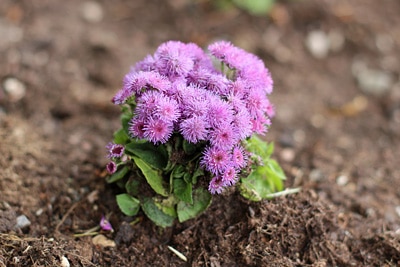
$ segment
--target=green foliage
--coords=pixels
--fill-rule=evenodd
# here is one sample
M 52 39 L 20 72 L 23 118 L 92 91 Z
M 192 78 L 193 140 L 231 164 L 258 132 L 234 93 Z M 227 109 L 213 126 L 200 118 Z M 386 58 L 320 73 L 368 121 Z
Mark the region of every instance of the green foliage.
M 235 7 L 242 9 L 253 15 L 260 16 L 265 15 L 269 13 L 273 7 L 276 1 L 277 0 L 218 0 L 214 2 L 214 5 L 221 9 L 229 9 Z
M 264 15 L 268 13 L 272 8 L 275 3 L 275 0 L 232 0 L 232 1 L 236 6 L 245 10 L 254 15 Z
M 156 169 L 161 170 L 167 166 L 168 159 L 167 158 L 167 152 L 164 146 L 159 146 L 157 147 L 152 144 L 148 142 L 138 141 L 134 140 L 134 141 L 125 145 L 126 153 L 132 156 L 136 156 L 152 167 Z
M 173 223 L 176 217 L 168 215 L 167 213 L 158 208 L 155 202 L 152 198 L 145 198 L 142 203 L 142 208 L 147 217 L 150 219 L 157 225 L 165 228 L 166 227 L 172 226 Z
M 155 192 L 163 196 L 168 196 L 167 190 L 165 188 L 163 184 L 163 178 L 160 172 L 154 169 L 150 166 L 144 161 L 140 158 L 136 157 L 132 157 L 136 165 L 141 171 L 148 183 Z
M 150 220 L 160 227 L 170 227 L 177 218 L 180 223 L 196 217 L 207 209 L 211 203 L 213 197 L 206 188 L 200 186 L 199 179 L 205 179 L 209 181 L 211 177 L 199 165 L 200 156 L 205 144 L 198 144 L 194 145 L 178 139 L 170 144 L 155 145 L 143 140 L 132 140 L 127 133 L 127 125 L 126 121 L 129 116 L 123 115 L 121 119 L 124 126 L 114 134 L 114 142 L 124 145 L 126 160 L 118 162 L 118 171 L 106 178 L 107 183 L 116 183 L 125 193 L 117 195 L 117 203 L 122 212 L 128 216 L 135 216 L 141 209 Z M 241 193 L 244 197 L 254 201 L 270 198 L 278 191 L 283 190 L 284 173 L 277 162 L 271 158 L 274 148 L 273 143 L 268 143 L 255 136 L 243 142 L 245 149 L 251 153 L 250 159 L 251 165 L 247 172 L 241 173 L 238 185 Z
M 240 185 L 240 191 L 243 196 L 253 201 L 260 201 L 263 199 L 270 198 L 270 194 L 279 191 L 283 190 L 283 182 L 286 178 L 282 169 L 276 161 L 270 158 L 274 149 L 273 143 L 268 144 L 256 136 L 254 136 L 248 140 L 245 148 L 254 155 L 253 160 L 257 162 L 257 164 L 253 164 L 251 173 L 246 177 L 242 177 Z
M 139 200 L 135 198 L 128 194 L 120 194 L 116 196 L 117 203 L 122 212 L 128 216 L 132 216 L 136 215 L 139 210 L 140 206 L 140 204 Z
M 177 211 L 179 222 L 183 222 L 190 219 L 194 218 L 208 208 L 208 207 L 211 203 L 211 194 L 206 190 L 202 188 L 197 188 L 193 193 L 193 199 L 192 203 L 189 203 L 184 201 L 180 201 L 177 206 Z
M 107 183 L 112 183 L 116 182 L 120 180 L 129 172 L 129 168 L 128 166 L 124 166 L 124 167 L 115 173 L 110 176 L 107 177 L 106 180 Z

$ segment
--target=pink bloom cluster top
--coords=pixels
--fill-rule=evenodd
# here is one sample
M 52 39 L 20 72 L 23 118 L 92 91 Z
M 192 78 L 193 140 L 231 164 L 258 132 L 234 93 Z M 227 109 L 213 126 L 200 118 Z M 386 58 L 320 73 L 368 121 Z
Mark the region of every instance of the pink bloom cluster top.
M 226 41 L 218 41 L 208 46 L 208 52 L 203 51 L 197 44 L 174 41 L 169 41 L 160 45 L 153 55 L 149 55 L 135 65 L 128 74 L 124 77 L 123 86 L 112 99 L 113 103 L 118 105 L 129 104 L 135 106 L 132 118 L 129 123 L 129 134 L 131 138 L 145 139 L 156 145 L 167 143 L 173 134 L 179 134 L 188 142 L 193 144 L 204 143 L 204 148 L 199 165 L 210 173 L 211 180 L 208 188 L 211 193 L 221 193 L 225 186 L 230 186 L 236 183 L 240 171 L 248 165 L 248 154 L 241 142 L 255 134 L 265 134 L 271 124 L 270 118 L 274 116 L 274 109 L 268 98 L 273 89 L 273 81 L 269 71 L 258 57 L 239 48 Z M 123 146 L 116 144 L 108 144 L 109 158 L 117 158 L 123 155 Z M 116 166 L 112 163 L 107 166 L 110 173 L 115 172 Z

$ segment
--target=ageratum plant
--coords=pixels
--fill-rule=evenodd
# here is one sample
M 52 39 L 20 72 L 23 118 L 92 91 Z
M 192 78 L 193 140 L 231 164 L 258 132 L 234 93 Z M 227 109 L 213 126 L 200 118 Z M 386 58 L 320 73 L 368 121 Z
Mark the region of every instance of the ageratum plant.
M 187 44 L 177 41 L 169 41 L 160 45 L 153 55 L 149 55 L 135 65 L 124 78 L 122 89 L 113 97 L 112 102 L 122 107 L 122 128 L 114 133 L 114 140 L 107 145 L 109 162 L 106 168 L 110 175 L 106 178 L 108 183 L 116 183 L 122 190 L 116 197 L 121 211 L 128 216 L 135 216 L 141 210 L 156 224 L 163 227 L 171 226 L 176 218 L 181 222 L 196 217 L 210 205 L 213 195 L 222 193 L 233 186 L 237 186 L 244 197 L 256 201 L 270 197 L 272 192 L 283 190 L 284 173 L 275 160 L 270 158 L 274 146 L 263 141 L 256 135 L 263 135 L 267 132 L 274 114 L 274 107 L 267 97 L 273 91 L 273 81 L 268 70 L 259 58 L 225 41 L 221 41 L 211 44 L 206 52 L 192 42 Z

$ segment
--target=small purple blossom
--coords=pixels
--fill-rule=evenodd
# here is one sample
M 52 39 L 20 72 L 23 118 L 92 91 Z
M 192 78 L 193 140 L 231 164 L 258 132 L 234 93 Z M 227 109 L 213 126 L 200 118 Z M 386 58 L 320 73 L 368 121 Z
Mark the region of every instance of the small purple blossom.
M 118 158 L 122 157 L 122 156 L 124 152 L 124 147 L 122 145 L 113 143 L 109 143 L 106 147 L 108 150 L 108 158 Z
M 210 98 L 210 101 L 207 114 L 207 119 L 209 123 L 212 127 L 217 127 L 224 123 L 231 123 L 233 119 L 233 110 L 231 105 L 225 101 L 221 99 L 215 98 Z
M 203 140 L 206 140 L 208 132 L 207 128 L 207 124 L 205 118 L 203 117 L 195 116 L 185 120 L 180 123 L 180 131 L 185 140 L 186 140 L 191 143 L 196 143 Z
M 218 127 L 214 128 L 210 133 L 210 141 L 211 145 L 217 148 L 221 149 L 228 150 L 235 144 L 239 141 L 239 137 L 238 132 L 232 124 L 228 123 L 221 123 Z
M 117 168 L 117 166 L 115 162 L 111 161 L 106 165 L 107 172 L 110 174 L 114 174 L 116 172 Z
M 167 122 L 161 119 L 157 118 L 150 118 L 145 124 L 143 128 L 144 132 L 144 137 L 154 144 L 160 143 L 164 143 L 168 140 L 171 135 L 173 130 L 172 123 L 173 122 Z
M 218 194 L 222 193 L 223 190 L 226 185 L 224 182 L 223 178 L 220 176 L 216 176 L 212 178 L 209 184 L 208 190 L 209 190 L 211 194 Z
M 129 132 L 132 137 L 141 139 L 145 137 L 145 129 L 144 131 L 145 123 L 145 119 L 138 116 L 134 117 L 133 117 L 129 123 Z
M 228 166 L 225 170 L 222 176 L 223 184 L 226 186 L 231 186 L 236 183 L 237 179 L 237 170 L 232 166 Z
M 169 77 L 184 76 L 192 70 L 194 65 L 194 62 L 185 49 L 185 44 L 178 41 L 169 41 L 159 46 L 154 56 L 156 63 L 156 68 L 160 73 Z
M 106 219 L 104 215 L 103 215 L 101 219 L 99 224 L 102 230 L 107 231 L 114 231 L 112 226 L 110 222 Z
M 244 148 L 240 145 L 233 147 L 232 156 L 232 163 L 235 168 L 240 169 L 246 167 L 247 163 L 247 156 Z
M 168 122 L 170 121 L 174 122 L 178 119 L 180 115 L 180 111 L 178 107 L 178 103 L 174 100 L 165 96 L 157 100 L 155 111 L 155 116 L 159 118 Z
M 216 174 L 223 173 L 225 170 L 229 165 L 231 163 L 230 156 L 229 152 L 219 149 L 215 147 L 207 147 L 204 152 L 203 155 L 201 162 L 200 162 L 203 167 L 207 170 L 214 174 Z

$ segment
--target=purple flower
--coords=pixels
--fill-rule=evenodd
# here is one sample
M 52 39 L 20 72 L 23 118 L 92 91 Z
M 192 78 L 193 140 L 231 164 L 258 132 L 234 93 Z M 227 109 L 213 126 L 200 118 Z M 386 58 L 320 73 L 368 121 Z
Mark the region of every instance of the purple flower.
M 184 120 L 180 123 L 180 131 L 185 140 L 186 140 L 191 143 L 197 143 L 198 141 L 205 140 L 207 137 L 208 132 L 207 128 L 207 124 L 204 117 L 195 116 Z
M 273 104 L 268 100 L 266 105 L 266 109 L 265 111 L 267 115 L 269 118 L 273 118 L 275 115 L 275 108 Z
M 235 57 L 236 59 L 238 53 L 238 49 L 231 44 L 230 42 L 224 41 L 220 41 L 212 44 L 208 46 L 208 49 L 213 56 L 225 63 L 230 67 L 234 67 L 235 63 Z
M 197 70 L 197 69 L 201 69 L 214 70 L 213 65 L 210 59 L 202 49 L 196 44 L 192 43 L 189 43 L 184 46 L 185 53 L 189 55 L 192 59 L 194 64 L 193 68 Z
M 228 150 L 235 144 L 239 141 L 238 134 L 237 130 L 229 123 L 221 123 L 218 127 L 214 128 L 210 133 L 209 137 L 211 145 L 217 148 L 225 150 Z
M 268 120 L 264 118 L 260 117 L 259 118 L 255 118 L 251 119 L 253 133 L 254 132 L 258 134 L 263 135 L 267 132 L 266 123 Z
M 145 119 L 137 116 L 134 116 L 129 123 L 129 132 L 132 137 L 135 137 L 140 139 L 144 138 L 145 134 L 145 129 L 144 131 L 145 123 Z
M 263 61 L 256 56 L 226 41 L 215 42 L 208 47 L 209 54 L 193 43 L 186 44 L 178 41 L 169 41 L 160 45 L 154 54 L 146 56 L 143 60 L 137 63 L 124 78 L 122 87 L 113 98 L 113 103 L 120 105 L 127 103 L 133 110 L 133 116 L 129 123 L 129 137 L 144 139 L 156 145 L 168 142 L 173 133 L 193 144 L 204 141 L 203 151 L 200 160 L 200 166 L 213 175 L 208 188 L 211 193 L 221 193 L 224 187 L 234 185 L 237 181 L 239 172 L 248 165 L 248 152 L 241 146 L 241 142 L 255 134 L 264 134 L 271 123 L 270 119 L 275 115 L 275 110 L 268 98 L 273 89 L 273 82 L 270 72 L 265 66 Z M 124 146 L 110 143 L 108 157 L 115 160 L 124 154 Z M 112 161 L 106 165 L 109 173 L 114 173 L 117 169 L 116 163 Z M 215 59 L 220 62 L 214 64 Z
M 230 83 L 230 87 L 229 90 L 231 94 L 242 97 L 248 92 L 249 88 L 249 87 L 246 82 L 246 81 L 240 78 L 239 78 L 234 81 Z
M 229 90 L 229 86 L 230 82 L 226 77 L 219 73 L 216 73 L 206 69 L 198 69 L 197 71 L 193 71 L 189 73 L 187 79 L 189 84 L 193 84 L 206 89 L 216 94 L 221 95 L 225 95 L 227 94 Z
M 106 219 L 104 215 L 103 215 L 101 219 L 100 224 L 99 224 L 102 230 L 107 231 L 114 231 L 110 222 Z
M 143 75 L 146 82 L 146 85 L 147 89 L 155 89 L 159 91 L 164 92 L 168 90 L 171 86 L 171 82 L 164 76 L 155 71 L 152 71 L 148 72 L 143 72 Z
M 106 165 L 106 168 L 109 174 L 112 174 L 116 172 L 117 168 L 117 166 L 115 162 L 111 161 Z
M 133 69 L 136 71 L 154 71 L 155 69 L 155 60 L 151 55 L 147 55 L 143 60 L 137 63 L 136 64 Z
M 122 145 L 113 143 L 109 143 L 106 147 L 108 150 L 108 158 L 117 158 L 122 157 L 124 151 L 124 147 Z
M 247 107 L 251 115 L 255 116 L 258 112 L 262 111 L 265 111 L 267 106 L 269 103 L 268 99 L 265 93 L 261 91 L 257 90 L 252 90 L 252 92 L 251 90 L 247 96 L 246 100 L 246 103 Z
M 240 169 L 244 168 L 247 164 L 247 156 L 243 147 L 239 145 L 233 148 L 232 155 L 232 163 L 235 168 Z
M 214 177 L 213 177 L 209 184 L 209 185 L 208 189 L 211 194 L 218 194 L 222 193 L 223 190 L 225 185 L 224 186 L 224 182 L 221 176 L 216 176 Z
M 194 62 L 190 56 L 185 49 L 185 44 L 181 42 L 177 41 L 169 41 L 160 45 L 155 53 L 154 57 L 156 62 L 156 67 L 160 74 L 165 75 L 169 77 L 184 76 L 193 69 Z
M 155 144 L 159 143 L 163 143 L 167 142 L 167 141 L 171 135 L 173 130 L 173 126 L 172 122 L 167 122 L 161 119 L 157 118 L 150 118 L 145 124 L 143 128 L 144 132 L 144 137 L 151 142 Z
M 208 101 L 207 100 L 210 93 L 205 90 L 200 88 L 196 88 L 196 87 L 192 85 L 185 88 L 185 90 L 178 89 L 178 93 L 180 98 L 180 102 L 183 115 L 186 117 L 196 116 L 201 117 L 205 116 L 208 110 Z
M 229 166 L 224 172 L 222 176 L 222 178 L 224 186 L 230 186 L 236 183 L 237 181 L 237 171 L 233 166 Z
M 155 116 L 159 118 L 168 122 L 172 122 L 176 121 L 179 117 L 180 116 L 180 112 L 178 107 L 178 103 L 174 100 L 166 96 L 163 96 L 158 99 L 156 103 L 155 112 Z
M 242 109 L 241 111 L 237 113 L 234 117 L 234 119 L 232 124 L 238 129 L 238 135 L 240 139 L 246 139 L 244 138 L 250 137 L 253 132 L 253 126 L 251 121 L 251 117 L 247 109 Z
M 215 97 L 209 99 L 210 103 L 208 108 L 207 117 L 208 121 L 212 127 L 217 127 L 223 123 L 231 123 L 233 119 L 233 113 L 232 106 L 227 103 L 227 102 Z
M 137 98 L 137 105 L 135 111 L 135 115 L 136 115 L 142 118 L 146 119 L 154 114 L 155 111 L 158 103 L 160 99 L 164 97 L 164 95 L 160 92 L 152 90 L 148 90 L 150 91 L 145 91 L 142 95 Z
M 228 167 L 231 162 L 230 157 L 231 159 L 231 155 L 226 151 L 212 147 L 207 147 L 204 152 L 200 163 L 204 168 L 214 174 L 216 174 L 223 173 L 227 167 Z

